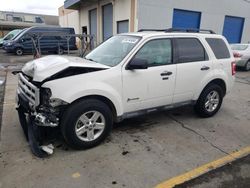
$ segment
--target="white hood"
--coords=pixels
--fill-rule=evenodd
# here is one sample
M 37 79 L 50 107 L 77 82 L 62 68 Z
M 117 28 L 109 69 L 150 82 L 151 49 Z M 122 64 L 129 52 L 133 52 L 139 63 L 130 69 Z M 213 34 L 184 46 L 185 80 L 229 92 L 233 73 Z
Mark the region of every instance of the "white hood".
M 84 59 L 85 58 L 76 57 L 64 56 L 50 55 L 52 56 L 48 56 L 33 60 L 25 64 L 26 65 L 22 68 L 22 72 L 27 75 L 33 78 L 34 81 L 40 82 L 49 77 L 69 67 L 76 67 L 97 68 L 101 68 L 105 69 L 110 68 L 110 67 Z

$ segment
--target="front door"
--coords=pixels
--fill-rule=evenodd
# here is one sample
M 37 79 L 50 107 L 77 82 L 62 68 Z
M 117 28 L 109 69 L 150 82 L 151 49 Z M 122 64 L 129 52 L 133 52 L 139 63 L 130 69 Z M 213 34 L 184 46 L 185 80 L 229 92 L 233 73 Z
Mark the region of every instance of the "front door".
M 125 107 L 125 112 L 129 112 L 134 111 L 162 106 L 172 104 L 174 88 L 175 88 L 176 69 L 176 65 L 172 62 L 172 43 L 171 39 L 155 39 L 147 42 L 137 53 L 133 58 L 147 60 L 148 64 L 148 68 L 141 70 L 129 70 L 123 69 L 123 103 Z

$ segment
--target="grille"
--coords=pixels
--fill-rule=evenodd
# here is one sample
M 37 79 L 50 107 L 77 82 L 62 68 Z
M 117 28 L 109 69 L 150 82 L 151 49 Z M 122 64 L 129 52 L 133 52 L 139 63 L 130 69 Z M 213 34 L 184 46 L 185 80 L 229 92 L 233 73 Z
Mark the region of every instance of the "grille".
M 32 107 L 37 107 L 39 104 L 40 103 L 39 98 L 39 89 L 34 85 L 27 80 L 22 73 L 19 74 L 18 87 L 18 91 L 22 94 L 27 98 L 29 102 Z

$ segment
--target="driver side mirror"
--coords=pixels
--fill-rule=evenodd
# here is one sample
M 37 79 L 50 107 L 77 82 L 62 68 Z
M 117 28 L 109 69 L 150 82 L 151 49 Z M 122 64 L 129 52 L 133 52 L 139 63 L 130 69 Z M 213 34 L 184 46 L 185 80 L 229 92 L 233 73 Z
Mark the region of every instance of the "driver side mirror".
M 146 59 L 134 58 L 134 60 L 133 58 L 127 66 L 126 69 L 129 70 L 143 69 L 147 69 L 148 67 L 148 61 Z

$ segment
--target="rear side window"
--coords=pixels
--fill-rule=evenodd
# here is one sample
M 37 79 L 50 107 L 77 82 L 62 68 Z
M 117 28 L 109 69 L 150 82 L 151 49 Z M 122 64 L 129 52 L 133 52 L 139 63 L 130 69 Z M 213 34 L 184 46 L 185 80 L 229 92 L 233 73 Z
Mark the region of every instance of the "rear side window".
M 230 58 L 230 53 L 228 49 L 226 44 L 225 44 L 224 40 L 216 38 L 206 38 L 206 40 L 210 46 L 213 52 L 217 59 L 225 59 Z
M 177 63 L 182 63 L 195 62 L 208 60 L 208 57 L 206 52 L 203 46 L 199 40 L 195 38 L 177 38 L 176 40 L 175 38 L 176 51 L 177 49 L 176 55 L 176 59 Z

